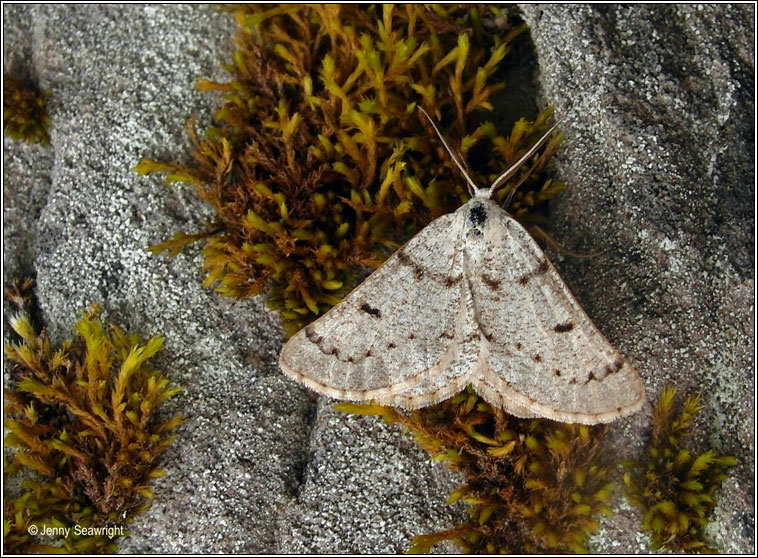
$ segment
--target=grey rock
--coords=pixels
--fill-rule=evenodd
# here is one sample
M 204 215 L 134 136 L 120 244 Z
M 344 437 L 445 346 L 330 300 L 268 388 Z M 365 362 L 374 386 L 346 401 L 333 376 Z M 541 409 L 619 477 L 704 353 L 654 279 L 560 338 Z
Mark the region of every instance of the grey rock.
M 3 195 L 3 265 L 6 270 L 12 270 L 15 277 L 26 277 L 34 274 L 33 264 L 34 242 L 38 236 L 37 230 L 39 215 L 44 206 L 50 187 L 50 179 L 53 162 L 53 151 L 47 147 L 17 142 L 4 138 Z M 3 62 L 4 72 L 19 79 L 32 81 L 38 57 L 32 47 L 33 39 L 31 11 L 27 7 L 19 5 L 3 5 L 3 27 L 4 37 Z
M 218 62 L 229 56 L 229 38 L 236 24 L 228 15 L 211 6 L 26 5 L 4 7 L 5 29 L 15 30 L 6 37 L 6 61 L 10 52 L 27 48 L 27 64 L 43 89 L 50 89 L 51 148 L 32 148 L 6 139 L 4 184 L 6 225 L 4 258 L 6 281 L 34 266 L 41 307 L 53 339 L 69 338 L 78 313 L 95 301 L 104 304 L 104 317 L 145 338 L 159 332 L 167 338 L 166 346 L 152 362 L 186 390 L 167 405 L 166 416 L 179 411 L 188 418 L 163 462 L 167 475 L 155 483 L 156 505 L 130 525 L 131 535 L 120 542 L 124 552 L 265 552 L 275 548 L 277 512 L 292 500 L 302 475 L 314 406 L 304 390 L 283 378 L 275 365 L 282 334 L 275 317 L 263 309 L 260 301 L 231 302 L 202 287 L 198 248 L 172 259 L 152 256 L 146 246 L 166 239 L 175 231 L 200 225 L 206 214 L 190 191 L 165 188 L 157 178 L 142 178 L 130 169 L 144 156 L 180 160 L 187 158 L 185 123 L 192 113 L 201 115 L 200 125 L 207 124 L 209 96 L 193 89 L 198 76 L 223 78 Z
M 202 258 L 195 247 L 172 259 L 151 256 L 145 248 L 180 230 L 198 229 L 209 214 L 186 188 L 165 188 L 156 177 L 139 177 L 130 170 L 142 157 L 187 161 L 185 122 L 194 113 L 207 126 L 211 97 L 193 90 L 196 78 L 226 79 L 218 65 L 228 59 L 234 20 L 212 7 L 195 5 L 4 6 L 5 64 L 22 64 L 51 92 L 52 146 L 46 149 L 4 140 L 4 278 L 35 271 L 42 309 L 54 338 L 67 338 L 78 313 L 94 301 L 104 304 L 106 318 L 146 337 L 160 331 L 168 342 L 154 362 L 186 390 L 164 412 L 183 412 L 189 417 L 162 463 L 168 475 L 156 482 L 154 507 L 130 526 L 131 534 L 119 543 L 122 552 L 404 552 L 412 535 L 448 528 L 463 517 L 461 509 L 443 503 L 457 477 L 431 462 L 406 433 L 373 417 L 358 418 L 334 412 L 331 400 L 313 398 L 278 372 L 276 360 L 283 336 L 276 319 L 257 301 L 231 302 L 200 286 Z M 556 105 L 558 116 L 570 115 L 556 173 L 572 187 L 554 203 L 553 237 L 574 251 L 604 251 L 604 256 L 582 261 L 550 254 L 594 321 L 616 346 L 639 365 L 652 400 L 669 381 L 686 391 L 702 388 L 707 406 L 694 441 L 739 458 L 741 465 L 724 487 L 712 532 L 718 546 L 728 552 L 749 552 L 753 545 L 753 243 L 753 21 L 749 6 L 659 6 L 593 7 L 540 5 L 521 8 L 532 27 L 544 102 Z M 605 521 L 592 549 L 601 552 L 643 552 L 647 547 L 636 512 L 619 499 L 617 516 Z M 640 451 L 648 417 L 642 413 L 615 426 L 611 446 L 620 452 Z
M 462 508 L 448 506 L 444 500 L 456 485 L 456 476 L 438 464 L 430 461 L 427 454 L 417 446 L 410 434 L 403 432 L 399 425 L 388 426 L 376 417 L 347 416 L 334 410 L 332 399 L 319 398 L 316 422 L 313 429 L 305 478 L 295 505 L 284 512 L 279 520 L 281 538 L 278 550 L 285 553 L 309 554 L 314 553 L 403 553 L 408 549 L 412 536 L 449 528 L 462 519 Z
M 571 187 L 553 203 L 552 235 L 572 251 L 603 252 L 603 256 L 582 260 L 556 255 L 563 275 L 593 320 L 622 352 L 636 362 L 645 379 L 650 401 L 655 401 L 663 385 L 672 384 L 685 394 L 702 391 L 705 408 L 695 426 L 693 444 L 702 450 L 711 447 L 724 454 L 737 457 L 740 463 L 723 487 L 711 532 L 716 546 L 725 552 L 744 553 L 754 552 L 754 292 L 754 6 L 746 5 L 629 5 L 625 6 L 525 5 L 521 8 L 530 27 L 540 66 L 543 102 L 555 105 L 557 117 L 566 117 L 564 148 L 558 156 L 557 175 Z M 642 551 L 635 510 L 621 511 L 594 541 L 597 552 Z M 642 430 L 625 444 L 640 449 Z M 640 412 L 642 429 L 650 419 Z

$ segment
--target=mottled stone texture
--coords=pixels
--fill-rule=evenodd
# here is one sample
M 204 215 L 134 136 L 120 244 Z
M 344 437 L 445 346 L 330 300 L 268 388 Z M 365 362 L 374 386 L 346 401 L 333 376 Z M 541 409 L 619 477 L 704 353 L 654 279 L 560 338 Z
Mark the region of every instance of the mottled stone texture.
M 553 235 L 565 246 L 573 251 L 603 252 L 602 256 L 583 261 L 564 256 L 561 267 L 564 277 L 581 299 L 588 313 L 623 353 L 635 361 L 646 380 L 649 398 L 655 400 L 662 386 L 670 382 L 686 394 L 702 390 L 705 409 L 697 423 L 693 444 L 736 456 L 741 463 L 723 487 L 712 531 L 716 546 L 727 552 L 750 552 L 754 545 L 754 394 L 753 390 L 754 350 L 754 32 L 753 5 L 551 6 L 523 6 L 537 52 L 543 103 L 556 105 L 557 117 L 566 117 L 564 149 L 558 158 L 558 175 L 570 185 L 569 191 L 553 204 Z M 638 516 L 621 513 L 608 527 L 597 550 L 630 551 Z
M 93 301 L 103 303 L 107 318 L 145 336 L 162 331 L 168 344 L 156 363 L 187 390 L 170 405 L 189 417 L 163 463 L 168 475 L 156 483 L 154 508 L 135 522 L 120 549 L 129 552 L 403 552 L 414 534 L 445 528 L 462 515 L 444 503 L 455 477 L 429 461 L 408 435 L 373 418 L 348 417 L 332 411 L 331 400 L 312 401 L 305 389 L 285 379 L 275 365 L 283 333 L 259 301 L 231 302 L 201 287 L 199 250 L 194 247 L 176 258 L 152 257 L 145 248 L 179 230 L 195 230 L 207 215 L 188 190 L 164 188 L 156 177 L 141 178 L 130 170 L 142 156 L 186 160 L 185 121 L 194 113 L 206 125 L 212 97 L 192 90 L 197 77 L 224 78 L 218 64 L 227 59 L 233 20 L 209 6 L 104 6 L 4 5 L 4 65 L 35 76 L 51 92 L 52 144 L 48 149 L 4 140 L 4 262 L 6 284 L 14 276 L 35 273 L 42 310 L 54 337 L 66 336 L 78 313 Z M 753 545 L 753 181 L 753 6 L 591 6 L 523 6 L 535 46 L 543 104 L 555 104 L 559 116 L 567 116 L 565 145 L 556 172 L 571 188 L 554 205 L 553 238 L 574 251 L 604 251 L 602 256 L 583 261 L 550 253 L 590 316 L 609 340 L 638 365 L 652 398 L 667 381 L 686 391 L 702 389 L 706 407 L 694 441 L 738 457 L 742 463 L 722 489 L 713 539 L 725 551 L 750 552 Z M 646 537 L 638 532 L 639 515 L 619 500 L 617 516 L 606 521 L 592 548 L 600 552 L 644 552 Z M 643 446 L 648 409 L 614 427 L 613 447 L 628 456 Z

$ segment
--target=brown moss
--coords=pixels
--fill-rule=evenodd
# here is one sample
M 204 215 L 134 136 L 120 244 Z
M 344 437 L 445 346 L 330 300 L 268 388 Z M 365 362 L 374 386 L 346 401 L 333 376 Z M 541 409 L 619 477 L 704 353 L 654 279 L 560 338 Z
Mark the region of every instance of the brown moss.
M 644 460 L 624 462 L 628 470 L 624 475 L 625 491 L 630 501 L 643 512 L 643 528 L 651 534 L 651 547 L 656 550 L 661 548 L 674 552 L 691 552 L 714 553 L 718 552 L 706 540 L 704 529 L 709 521 L 709 517 L 716 505 L 715 493 L 727 477 L 727 470 L 738 463 L 731 456 L 719 456 L 713 449 L 697 455 L 683 445 L 691 429 L 693 419 L 702 409 L 700 395 L 689 396 L 682 402 L 676 402 L 676 390 L 668 385 L 662 391 L 654 410 L 651 438 Z
M 153 495 L 149 481 L 164 474 L 155 462 L 175 437 L 172 433 L 182 420 L 179 415 L 163 420 L 157 418 L 156 411 L 164 401 L 179 392 L 161 372 L 148 366 L 146 361 L 162 347 L 163 339 L 156 335 L 144 344 L 113 324 L 107 331 L 93 310 L 76 323 L 77 337 L 54 348 L 44 331 L 38 333 L 27 314 L 18 314 L 9 322 L 20 342 L 4 347 L 10 367 L 10 388 L 5 390 L 5 447 L 15 448 L 11 460 L 5 464 L 4 524 L 4 550 L 9 553 L 70 552 L 74 553 L 115 552 L 117 537 L 127 533 L 125 526 L 138 513 L 145 512 Z M 28 301 L 22 290 L 15 290 L 10 298 L 23 304 Z M 55 536 L 42 536 L 44 527 L 57 529 Z M 8 484 L 16 484 L 15 493 L 8 493 Z
M 191 183 L 200 197 L 216 210 L 215 223 L 199 234 L 179 233 L 152 248 L 156 253 L 165 250 L 175 254 L 192 241 L 202 240 L 207 284 L 232 297 L 250 297 L 265 290 L 270 306 L 280 311 L 290 334 L 338 302 L 367 270 L 376 267 L 401 243 L 433 219 L 466 201 L 466 188 L 428 125 L 417 116 L 416 106 L 423 106 L 456 136 L 456 145 L 465 157 L 475 152 L 475 177 L 486 185 L 523 152 L 545 128 L 546 112 L 532 124 L 521 119 L 507 135 L 490 123 L 491 95 L 501 87 L 497 71 L 514 38 L 526 29 L 522 24 L 497 28 L 492 21 L 502 16 L 498 9 L 411 5 L 288 5 L 278 7 L 236 6 L 231 9 L 240 24 L 233 61 L 226 68 L 234 78 L 225 84 L 200 80 L 199 89 L 223 93 L 225 102 L 215 115 L 217 125 L 200 138 L 190 127 L 194 161 L 190 166 L 144 160 L 135 168 L 142 173 L 163 172 L 167 180 Z M 528 223 L 531 210 L 562 188 L 545 177 L 544 165 L 558 143 L 550 143 L 527 175 L 525 170 L 510 183 L 527 180 L 509 208 Z M 509 186 L 499 192 L 506 197 Z
M 548 553 L 585 552 L 584 544 L 598 526 L 596 519 L 598 514 L 611 514 L 607 504 L 614 488 L 611 478 L 612 464 L 604 452 L 602 442 L 607 426 L 587 426 L 558 423 L 544 419 L 519 419 L 491 406 L 469 388 L 461 394 L 437 405 L 406 414 L 396 409 L 377 405 L 339 404 L 338 409 L 347 412 L 382 416 L 389 423 L 399 422 L 415 434 L 417 442 L 437 460 L 443 461 L 464 475 L 465 482 L 448 497 L 449 504 L 459 500 L 469 504 L 470 521 L 449 530 L 415 537 L 409 552 L 418 553 L 429 552 L 434 544 L 443 540 L 454 540 L 465 553 Z

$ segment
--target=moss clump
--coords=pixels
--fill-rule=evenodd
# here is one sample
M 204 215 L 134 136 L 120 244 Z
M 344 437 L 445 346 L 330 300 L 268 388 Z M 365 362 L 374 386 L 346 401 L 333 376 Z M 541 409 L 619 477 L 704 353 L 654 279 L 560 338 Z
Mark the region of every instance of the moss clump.
M 162 347 L 163 339 L 156 335 L 142 346 L 136 336 L 126 334 L 114 325 L 107 332 L 92 311 L 76 324 L 77 337 L 54 349 L 44 332 L 36 334 L 28 316 L 21 314 L 11 319 L 11 327 L 21 339 L 20 343 L 4 347 L 10 368 L 11 388 L 5 390 L 5 446 L 16 449 L 10 461 L 5 463 L 4 526 L 4 551 L 8 553 L 111 553 L 116 551 L 115 536 L 126 534 L 125 525 L 136 514 L 146 510 L 153 496 L 149 481 L 164 474 L 155 461 L 173 440 L 173 432 L 182 421 L 180 415 L 160 422 L 155 415 L 156 408 L 181 389 L 170 385 L 163 373 L 146 365 L 146 361 Z M 42 536 L 44 529 L 55 529 L 55 536 Z M 8 488 L 10 481 L 17 486 L 11 495 Z
M 607 504 L 615 485 L 610 479 L 612 470 L 603 452 L 602 439 L 608 426 L 586 426 L 559 423 L 544 419 L 519 419 L 491 406 L 469 388 L 459 395 L 437 405 L 405 414 L 395 409 L 371 404 L 340 403 L 337 409 L 347 412 L 382 416 L 388 423 L 399 422 L 414 433 L 419 444 L 431 454 L 465 476 L 465 483 L 451 494 L 447 502 L 464 501 L 470 505 L 471 520 L 450 530 L 416 537 L 410 550 L 414 553 L 428 552 L 436 542 L 453 539 L 465 553 L 545 553 L 584 552 L 585 541 L 597 529 L 596 514 L 611 514 Z
M 661 548 L 676 552 L 694 552 L 713 553 L 718 552 L 708 545 L 704 537 L 704 529 L 715 506 L 715 493 L 727 476 L 728 469 L 738 463 L 733 457 L 719 456 L 711 449 L 697 456 L 683 446 L 683 441 L 690 431 L 693 419 L 702 408 L 699 395 L 687 397 L 683 403 L 676 404 L 676 389 L 665 386 L 654 409 L 652 435 L 644 460 L 624 462 L 628 470 L 624 475 L 625 491 L 629 500 L 643 512 L 643 528 L 651 533 L 651 547 L 656 550 Z
M 49 144 L 48 128 L 51 121 L 46 111 L 46 104 L 49 92 L 42 92 L 34 85 L 14 79 L 5 74 L 3 86 L 4 92 L 4 133 L 14 139 L 31 143 L 39 143 L 45 145 Z
M 280 312 L 291 334 L 340 300 L 367 269 L 375 268 L 402 242 L 433 219 L 467 201 L 466 187 L 426 122 L 417 115 L 416 106 L 422 106 L 459 137 L 454 146 L 471 162 L 478 180 L 486 185 L 518 158 L 546 128 L 547 111 L 531 123 L 501 110 L 497 119 L 518 120 L 509 134 L 504 134 L 488 119 L 492 111 L 491 96 L 503 86 L 497 72 L 515 37 L 525 30 L 524 24 L 495 27 L 493 19 L 506 20 L 497 8 L 411 5 L 286 5 L 277 7 L 241 6 L 231 8 L 240 25 L 233 62 L 225 67 L 234 77 L 229 83 L 199 82 L 199 89 L 224 93 L 225 103 L 215 114 L 216 125 L 201 139 L 190 126 L 194 163 L 185 165 L 143 159 L 136 168 L 139 173 L 165 172 L 167 181 L 189 182 L 217 215 L 205 231 L 195 234 L 179 233 L 152 248 L 154 252 L 169 251 L 173 256 L 191 242 L 202 240 L 207 285 L 231 297 L 250 297 L 266 289 L 269 305 Z M 517 182 L 525 181 L 508 209 L 526 224 L 537 218 L 533 208 L 562 189 L 544 176 L 544 164 L 557 147 L 557 140 L 550 143 L 529 170 L 524 169 L 497 193 L 502 201 Z

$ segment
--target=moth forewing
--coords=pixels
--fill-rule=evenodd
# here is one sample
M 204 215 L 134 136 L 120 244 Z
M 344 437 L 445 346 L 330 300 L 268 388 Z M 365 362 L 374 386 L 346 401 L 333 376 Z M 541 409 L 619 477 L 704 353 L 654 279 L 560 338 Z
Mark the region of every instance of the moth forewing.
M 280 356 L 280 364 L 285 373 L 317 391 L 333 397 L 355 400 L 374 400 L 392 403 L 390 399 L 408 392 L 408 406 L 424 396 L 411 395 L 422 388 L 445 393 L 453 371 L 465 375 L 462 364 L 469 359 L 460 354 L 459 338 L 471 323 L 459 315 L 461 307 L 462 254 L 457 233 L 461 228 L 462 214 L 457 212 L 438 218 L 397 251 L 339 304 L 291 338 L 284 347 Z M 444 291 L 433 299 L 428 287 L 430 282 L 442 283 Z
M 639 375 L 623 356 L 615 350 L 589 319 L 538 245 L 521 225 L 493 202 L 488 202 L 488 217 L 481 236 L 468 234 L 472 246 L 466 251 L 481 257 L 468 259 L 474 267 L 467 269 L 477 314 L 475 318 L 487 347 L 488 365 L 478 380 L 480 393 L 488 400 L 506 409 L 512 404 L 527 409 L 531 414 L 562 421 L 588 423 L 607 422 L 639 410 L 644 402 L 644 385 Z

